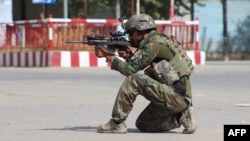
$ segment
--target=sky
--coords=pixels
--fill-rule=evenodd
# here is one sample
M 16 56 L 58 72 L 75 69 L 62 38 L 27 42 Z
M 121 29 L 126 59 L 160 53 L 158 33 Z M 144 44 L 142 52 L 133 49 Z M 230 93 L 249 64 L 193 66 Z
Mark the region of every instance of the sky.
M 195 17 L 198 17 L 200 22 L 200 48 L 204 51 L 212 52 L 218 49 L 218 43 L 222 38 L 223 28 L 222 7 L 222 3 L 218 0 L 207 0 L 210 2 L 205 2 L 206 6 L 205 7 L 201 7 L 195 6 Z M 250 0 L 227 0 L 227 18 L 228 24 L 227 22 L 228 28 L 228 33 L 233 35 L 235 32 L 238 22 L 242 21 L 248 16 L 246 15 L 250 15 Z M 207 48 L 207 44 L 209 40 L 213 41 L 210 49 Z M 201 40 L 204 38 L 205 36 L 205 40 Z

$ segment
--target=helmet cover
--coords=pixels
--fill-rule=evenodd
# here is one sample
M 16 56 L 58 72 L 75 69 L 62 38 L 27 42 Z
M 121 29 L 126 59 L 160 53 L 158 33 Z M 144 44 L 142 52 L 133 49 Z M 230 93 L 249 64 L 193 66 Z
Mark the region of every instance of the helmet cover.
M 150 16 L 146 14 L 137 14 L 139 15 L 135 15 L 129 18 L 126 22 L 122 24 L 122 27 L 125 31 L 127 33 L 132 30 L 144 31 L 145 30 L 151 29 L 155 29 L 156 27 L 154 19 Z

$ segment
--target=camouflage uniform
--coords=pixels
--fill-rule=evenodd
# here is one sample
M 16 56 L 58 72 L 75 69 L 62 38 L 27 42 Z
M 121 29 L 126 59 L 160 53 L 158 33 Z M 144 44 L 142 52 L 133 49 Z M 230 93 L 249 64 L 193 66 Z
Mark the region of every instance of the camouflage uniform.
M 120 122 L 125 121 L 133 106 L 134 101 L 138 95 L 142 95 L 151 102 L 145 109 L 138 118 L 136 122 L 136 126 L 142 131 L 156 132 L 163 131 L 168 131 L 175 128 L 180 127 L 174 120 L 175 114 L 180 112 L 184 110 L 191 101 L 191 87 L 189 79 L 190 71 L 186 71 L 185 65 L 187 64 L 191 66 L 187 61 L 186 64 L 174 64 L 180 62 L 182 62 L 177 59 L 183 57 L 179 56 L 175 57 L 172 51 L 170 45 L 175 47 L 179 45 L 177 41 L 167 37 L 160 35 L 154 30 L 149 33 L 148 39 L 145 39 L 140 43 L 144 45 L 139 48 L 136 52 L 128 62 L 124 62 L 116 58 L 113 59 L 111 65 L 111 69 L 117 70 L 121 73 L 127 77 L 120 88 L 114 106 L 112 114 L 112 118 L 116 121 Z M 172 86 L 168 86 L 159 82 L 144 74 L 135 72 L 142 70 L 153 62 L 158 60 L 156 59 L 164 59 L 169 60 L 176 70 L 180 76 L 181 81 L 185 84 L 187 91 L 187 96 L 183 96 L 175 92 Z M 145 44 L 144 44 L 147 40 L 151 41 Z
M 119 71 L 123 75 L 127 76 L 120 88 L 115 101 L 112 113 L 112 119 L 118 123 L 125 121 L 133 107 L 133 105 L 138 95 L 142 95 L 143 96 L 150 101 L 150 103 L 139 116 L 136 122 L 136 126 L 140 131 L 149 132 L 155 132 L 168 131 L 175 128 L 180 127 L 176 120 L 177 114 L 186 109 L 191 102 L 192 95 L 191 94 L 191 87 L 189 77 L 193 69 L 191 61 L 186 55 L 184 51 L 180 48 L 180 44 L 173 38 L 164 35 L 158 34 L 156 30 L 153 29 L 149 34 L 148 37 L 142 40 L 137 50 L 131 58 L 126 62 L 124 62 L 119 59 L 115 57 L 111 62 L 111 69 Z M 167 60 L 176 71 L 186 88 L 186 95 L 184 96 L 174 90 L 173 86 L 169 86 L 161 83 L 145 74 L 138 71 L 143 70 L 153 63 L 163 59 Z M 150 24 L 155 24 L 153 23 L 147 23 L 144 25 L 142 23 L 137 25 L 143 26 L 141 29 L 150 28 Z M 126 24 L 131 24 L 129 20 Z M 141 28 L 138 26 L 137 30 Z

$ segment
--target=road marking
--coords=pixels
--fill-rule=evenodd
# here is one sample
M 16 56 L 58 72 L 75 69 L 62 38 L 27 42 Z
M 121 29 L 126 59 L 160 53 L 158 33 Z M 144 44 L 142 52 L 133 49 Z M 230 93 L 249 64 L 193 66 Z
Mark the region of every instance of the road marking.
M 239 107 L 250 107 L 250 104 L 237 104 L 234 106 Z

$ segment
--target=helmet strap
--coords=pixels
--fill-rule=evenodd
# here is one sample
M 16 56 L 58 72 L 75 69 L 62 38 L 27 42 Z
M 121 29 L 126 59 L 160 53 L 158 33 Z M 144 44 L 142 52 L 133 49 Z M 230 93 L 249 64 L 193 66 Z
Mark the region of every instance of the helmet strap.
M 140 40 L 142 41 L 144 38 L 145 32 L 139 32 L 140 34 Z

